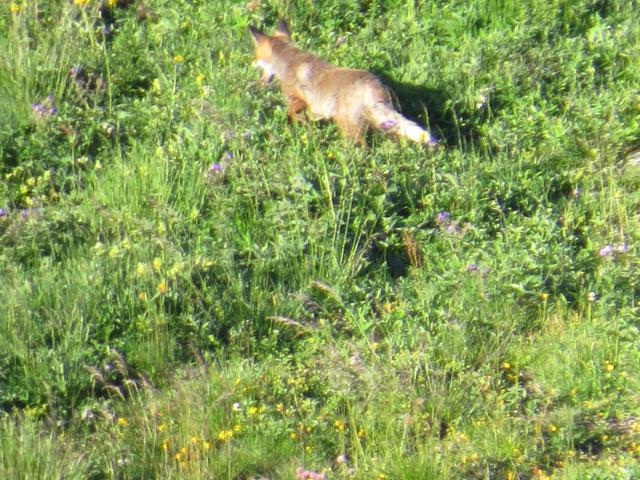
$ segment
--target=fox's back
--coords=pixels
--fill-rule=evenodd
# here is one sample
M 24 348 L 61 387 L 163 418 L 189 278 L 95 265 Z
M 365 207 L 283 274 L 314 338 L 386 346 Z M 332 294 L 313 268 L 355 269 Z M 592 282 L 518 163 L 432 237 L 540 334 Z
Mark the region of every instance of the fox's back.
M 305 52 L 286 42 L 279 43 L 274 46 L 272 62 L 281 64 L 284 74 L 280 80 L 283 89 L 287 95 L 294 95 L 303 98 L 308 105 L 312 116 L 320 118 L 331 118 L 337 116 L 352 115 L 366 106 L 379 102 L 390 103 L 390 98 L 386 89 L 375 75 L 363 70 L 340 67 L 329 63 L 310 53 Z

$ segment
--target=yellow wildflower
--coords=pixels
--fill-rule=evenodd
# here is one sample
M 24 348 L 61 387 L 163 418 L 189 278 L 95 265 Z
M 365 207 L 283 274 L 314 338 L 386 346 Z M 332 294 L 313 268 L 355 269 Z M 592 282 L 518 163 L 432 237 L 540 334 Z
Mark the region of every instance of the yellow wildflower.
M 233 430 L 223 430 L 218 433 L 218 440 L 222 442 L 223 442 L 233 437 Z
M 81 7 L 86 5 L 88 2 L 88 0 L 75 0 L 72 2 L 76 5 Z
M 161 259 L 156 257 L 152 262 L 152 266 L 154 271 L 159 272 L 161 268 L 162 264 L 162 260 Z
M 128 421 L 123 417 L 119 417 L 116 422 L 118 426 L 124 426 L 128 425 Z
M 21 9 L 21 7 L 15 3 L 11 3 L 9 7 L 9 9 L 10 13 L 15 14 L 19 13 Z
M 247 410 L 247 414 L 250 415 L 254 415 L 258 412 L 258 408 L 257 407 L 252 405 Z
M 207 269 L 211 268 L 213 265 L 213 261 L 207 258 L 205 258 L 201 260 L 201 262 L 202 268 Z
M 165 294 L 167 291 L 168 290 L 166 282 L 162 281 L 160 281 L 157 286 L 157 289 L 158 293 L 163 294 Z
M 334 427 L 336 431 L 343 431 L 344 429 L 344 422 L 343 422 L 340 420 L 336 420 L 334 423 Z
M 173 59 L 174 63 L 182 63 L 184 61 L 184 57 L 182 55 L 178 54 L 176 55 L 175 55 Z
M 180 272 L 182 268 L 182 265 L 179 263 L 175 263 L 168 272 L 168 275 L 173 278 L 174 277 L 176 277 Z
M 94 244 L 93 249 L 96 254 L 99 254 L 103 252 L 104 245 L 99 241 L 98 241 Z

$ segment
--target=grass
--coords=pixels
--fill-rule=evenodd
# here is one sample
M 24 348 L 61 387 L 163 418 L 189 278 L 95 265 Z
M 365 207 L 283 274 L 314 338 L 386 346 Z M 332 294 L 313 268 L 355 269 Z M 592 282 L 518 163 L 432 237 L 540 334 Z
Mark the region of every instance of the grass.
M 314 478 L 462 478 L 533 479 L 636 478 L 640 473 L 640 360 L 637 322 L 639 206 L 640 34 L 631 2 L 555 1 L 396 2 L 336 0 L 325 2 L 105 2 L 48 0 L 2 4 L 0 23 L 0 269 L 0 478 Z M 279 16 L 288 17 L 296 43 L 342 65 L 373 70 L 394 88 L 404 112 L 433 131 L 444 147 L 433 153 L 373 133 L 368 151 L 344 142 L 332 124 L 288 125 L 280 92 L 258 85 L 247 25 L 272 28 Z

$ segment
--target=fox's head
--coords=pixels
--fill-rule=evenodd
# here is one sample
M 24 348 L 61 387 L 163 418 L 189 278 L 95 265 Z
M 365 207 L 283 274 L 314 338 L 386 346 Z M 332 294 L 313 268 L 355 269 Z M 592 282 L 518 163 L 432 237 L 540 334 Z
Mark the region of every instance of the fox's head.
M 273 63 L 273 51 L 274 43 L 278 41 L 283 41 L 288 42 L 290 38 L 289 30 L 286 21 L 282 19 L 277 23 L 274 33 L 272 35 L 268 35 L 253 26 L 248 26 L 254 42 L 255 52 L 255 60 L 252 64 L 257 68 L 262 68 L 261 80 L 265 83 L 270 82 L 274 74 Z

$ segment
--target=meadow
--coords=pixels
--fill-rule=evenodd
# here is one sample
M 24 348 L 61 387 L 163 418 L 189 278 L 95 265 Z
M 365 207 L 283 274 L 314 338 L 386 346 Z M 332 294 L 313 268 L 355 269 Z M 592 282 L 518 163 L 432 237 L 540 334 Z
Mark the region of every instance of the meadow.
M 258 0 L 250 1 L 17 0 L 0 2 L 0 477 L 4 479 L 625 479 L 640 478 L 640 339 L 638 322 L 640 211 L 640 27 L 635 0 Z M 279 88 L 258 83 L 248 25 L 271 30 L 280 17 L 288 18 L 294 42 L 332 62 L 376 72 L 394 89 L 403 113 L 431 129 L 441 144 L 434 152 L 372 132 L 367 150 L 343 140 L 332 123 L 289 124 Z

